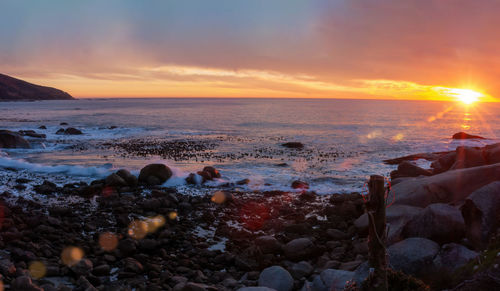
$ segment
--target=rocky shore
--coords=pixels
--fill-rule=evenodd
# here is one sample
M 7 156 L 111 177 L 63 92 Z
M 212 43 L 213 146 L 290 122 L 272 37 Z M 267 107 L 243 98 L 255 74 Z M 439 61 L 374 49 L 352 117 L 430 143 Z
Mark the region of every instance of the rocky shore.
M 310 191 L 307 183 L 298 180 L 293 183 L 294 192 L 272 191 L 240 191 L 237 184 L 246 184 L 247 180 L 215 187 L 203 184 L 207 181 L 220 178 L 225 174 L 208 165 L 187 177 L 188 187 L 204 188 L 208 194 L 197 196 L 182 194 L 176 189 L 161 186 L 172 177 L 172 170 L 161 163 L 144 166 L 137 177 L 126 170 L 119 170 L 103 179 L 88 183 L 53 180 L 47 176 L 22 176 L 16 169 L 2 168 L 2 183 L 11 189 L 0 194 L 0 270 L 2 286 L 7 290 L 273 290 L 281 291 L 300 290 L 324 291 L 331 290 L 369 290 L 370 273 L 367 238 L 368 218 L 365 212 L 365 198 L 361 193 L 320 195 Z M 498 235 L 500 206 L 500 144 L 480 148 L 458 147 L 455 151 L 414 155 L 387 161 L 399 166 L 392 174 L 387 200 L 387 250 L 390 270 L 388 274 L 390 290 L 493 290 L 500 287 L 500 240 Z M 14 147 L 20 135 L 5 131 L 4 143 Z M 413 161 L 419 157 L 432 161 L 430 169 L 419 168 Z M 17 195 L 16 190 L 28 191 L 29 195 Z

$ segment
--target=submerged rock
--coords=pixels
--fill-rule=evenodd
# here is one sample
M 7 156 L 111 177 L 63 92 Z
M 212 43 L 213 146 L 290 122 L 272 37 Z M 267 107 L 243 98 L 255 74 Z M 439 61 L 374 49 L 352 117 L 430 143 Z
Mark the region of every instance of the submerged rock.
M 218 170 L 211 166 L 207 166 L 202 169 L 203 172 L 207 172 L 211 175 L 212 179 L 215 178 L 221 178 L 221 175 Z
M 30 148 L 30 146 L 29 142 L 24 139 L 20 134 L 7 130 L 0 130 L 0 148 Z
M 149 185 L 160 185 L 164 183 L 172 176 L 172 172 L 169 167 L 163 164 L 150 164 L 141 169 L 140 174 L 138 180 L 142 183 Z
M 475 135 L 471 135 L 464 132 L 459 132 L 454 134 L 453 133 L 452 139 L 486 139 L 483 137 Z
M 293 149 L 303 149 L 304 147 L 304 145 L 302 143 L 298 142 L 289 142 L 281 144 L 284 148 L 285 147 Z

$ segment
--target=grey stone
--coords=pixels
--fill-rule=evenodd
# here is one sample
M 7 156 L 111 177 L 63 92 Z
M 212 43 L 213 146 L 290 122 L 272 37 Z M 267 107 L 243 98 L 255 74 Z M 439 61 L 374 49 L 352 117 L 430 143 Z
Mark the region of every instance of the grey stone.
M 258 282 L 259 286 L 267 287 L 272 288 L 278 291 L 290 291 L 293 287 L 294 281 L 290 273 L 283 268 L 279 266 L 274 266 L 266 268 L 262 271 L 259 277 Z
M 322 291 L 339 290 L 343 290 L 347 282 L 352 280 L 354 276 L 354 272 L 347 271 L 343 270 L 330 269 L 326 269 L 314 278 L 311 289 L 314 291 Z
M 412 275 L 418 275 L 429 270 L 433 265 L 433 261 L 440 249 L 438 244 L 426 238 L 408 238 L 393 245 L 388 248 L 387 252 L 389 256 L 389 264 L 393 269 L 402 271 L 407 274 Z

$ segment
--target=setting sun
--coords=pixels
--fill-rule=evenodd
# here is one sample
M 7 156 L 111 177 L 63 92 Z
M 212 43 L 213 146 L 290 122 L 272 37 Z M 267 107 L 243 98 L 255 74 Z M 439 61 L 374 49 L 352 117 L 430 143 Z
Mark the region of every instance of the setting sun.
M 460 101 L 466 104 L 471 104 L 478 101 L 480 97 L 484 96 L 482 93 L 468 89 L 450 89 L 448 93 L 452 96 L 456 98 Z

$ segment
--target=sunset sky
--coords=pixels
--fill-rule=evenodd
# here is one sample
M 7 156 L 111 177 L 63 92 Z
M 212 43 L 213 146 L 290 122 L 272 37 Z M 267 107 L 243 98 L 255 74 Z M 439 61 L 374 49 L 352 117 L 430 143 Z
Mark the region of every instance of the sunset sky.
M 302 97 L 335 98 L 432 99 L 456 99 L 456 89 L 467 89 L 481 92 L 483 101 L 490 101 L 500 94 L 500 1 L 454 1 L 348 0 L 344 1 L 320 0 L 216 0 L 143 1 L 133 0 L 89 0 L 83 1 L 51 0 L 47 1 L 1 0 L 0 5 L 0 72 L 29 81 L 62 89 L 77 97 Z

